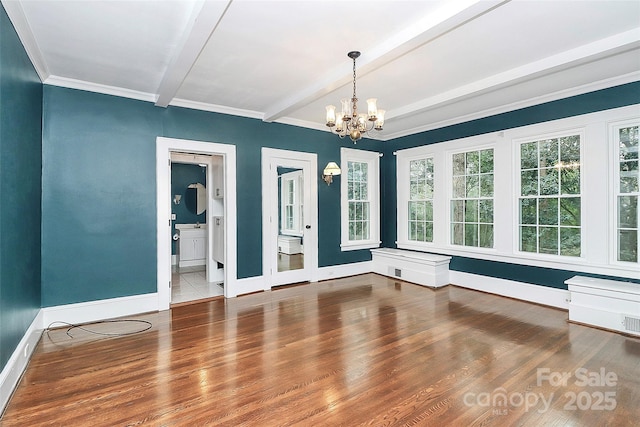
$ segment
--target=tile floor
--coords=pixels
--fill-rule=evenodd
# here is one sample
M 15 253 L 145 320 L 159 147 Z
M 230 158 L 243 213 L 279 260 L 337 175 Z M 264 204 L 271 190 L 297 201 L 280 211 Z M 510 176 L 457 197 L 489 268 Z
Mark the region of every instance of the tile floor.
M 209 284 L 206 280 L 206 270 L 185 271 L 183 267 L 182 271 L 172 270 L 172 288 L 171 303 L 179 303 L 213 297 L 223 295 L 223 283 L 218 282 Z

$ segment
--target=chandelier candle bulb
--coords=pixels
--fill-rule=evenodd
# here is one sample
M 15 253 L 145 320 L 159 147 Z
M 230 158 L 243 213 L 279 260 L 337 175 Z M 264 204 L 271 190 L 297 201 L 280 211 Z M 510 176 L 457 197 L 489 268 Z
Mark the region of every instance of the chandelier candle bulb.
M 377 119 L 376 117 L 374 128 L 379 131 L 383 129 L 385 113 L 387 111 L 383 110 L 378 110 L 377 115 Z
M 351 120 L 352 111 L 351 104 L 351 100 L 346 98 L 345 98 L 341 100 L 342 112 L 344 122 L 345 121 Z
M 376 107 L 377 99 L 375 98 L 371 98 L 367 100 L 368 112 L 368 120 L 371 121 L 375 121 L 377 118 L 377 105 Z
M 326 106 L 326 125 L 330 127 L 334 126 L 336 122 L 335 107 L 334 105 L 330 105 Z
M 336 132 L 340 132 L 344 129 L 343 128 L 344 117 L 342 113 L 338 113 L 337 116 L 336 125 Z

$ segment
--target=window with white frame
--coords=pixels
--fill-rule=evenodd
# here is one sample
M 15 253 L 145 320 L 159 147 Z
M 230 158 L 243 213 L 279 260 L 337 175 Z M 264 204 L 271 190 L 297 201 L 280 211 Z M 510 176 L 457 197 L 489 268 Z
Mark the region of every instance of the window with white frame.
M 519 251 L 577 257 L 581 256 L 581 135 L 577 132 L 552 138 L 538 139 L 521 142 L 519 146 L 520 174 L 520 194 L 518 199 L 519 221 Z
M 639 204 L 640 194 L 639 185 L 640 177 L 638 156 L 639 152 L 639 122 L 613 126 L 613 141 L 616 147 L 616 178 L 614 182 L 616 219 L 615 223 L 616 261 L 638 263 L 639 241 L 638 237 L 640 220 L 639 211 Z
M 424 158 L 409 160 L 409 198 L 407 206 L 408 230 L 408 240 L 418 242 L 433 242 L 433 204 L 434 182 L 434 164 L 432 156 Z
M 303 176 L 301 170 L 284 173 L 280 176 L 280 189 L 281 209 L 280 216 L 281 226 L 280 233 L 285 235 L 302 236 L 303 232 L 302 228 L 303 220 L 302 185 Z
M 355 149 L 341 148 L 341 164 L 342 168 L 341 191 L 341 247 L 343 251 L 378 247 L 380 243 L 379 218 L 379 153 Z
M 451 244 L 456 245 L 487 248 L 493 248 L 494 218 L 494 151 L 492 147 L 487 149 L 469 151 L 452 154 L 452 195 L 450 201 L 450 212 Z

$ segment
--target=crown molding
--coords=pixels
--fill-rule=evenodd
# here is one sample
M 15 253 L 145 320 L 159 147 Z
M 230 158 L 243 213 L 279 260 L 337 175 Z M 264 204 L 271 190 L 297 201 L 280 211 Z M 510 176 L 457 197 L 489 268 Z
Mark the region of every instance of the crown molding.
M 87 91 L 92 92 L 116 96 L 144 101 L 151 102 L 155 102 L 156 98 L 155 94 L 146 93 L 129 89 L 95 83 L 57 76 L 51 76 L 42 83 L 47 85 L 56 86 Z

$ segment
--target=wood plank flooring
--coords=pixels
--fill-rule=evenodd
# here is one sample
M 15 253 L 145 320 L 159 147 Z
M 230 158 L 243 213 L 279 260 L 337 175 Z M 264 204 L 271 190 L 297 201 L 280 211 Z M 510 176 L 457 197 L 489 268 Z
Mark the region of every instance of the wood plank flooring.
M 567 312 L 451 286 L 434 290 L 370 274 L 179 307 L 168 311 L 133 317 L 154 323 L 149 331 L 121 337 L 96 336 L 74 328 L 71 339 L 62 328 L 43 335 L 30 364 L 1 421 L 2 426 L 196 426 L 213 425 L 236 426 L 393 426 L 398 425 L 477 426 L 637 426 L 640 419 L 640 339 L 566 322 Z M 131 332 L 141 325 L 111 323 L 87 326 L 99 332 Z

